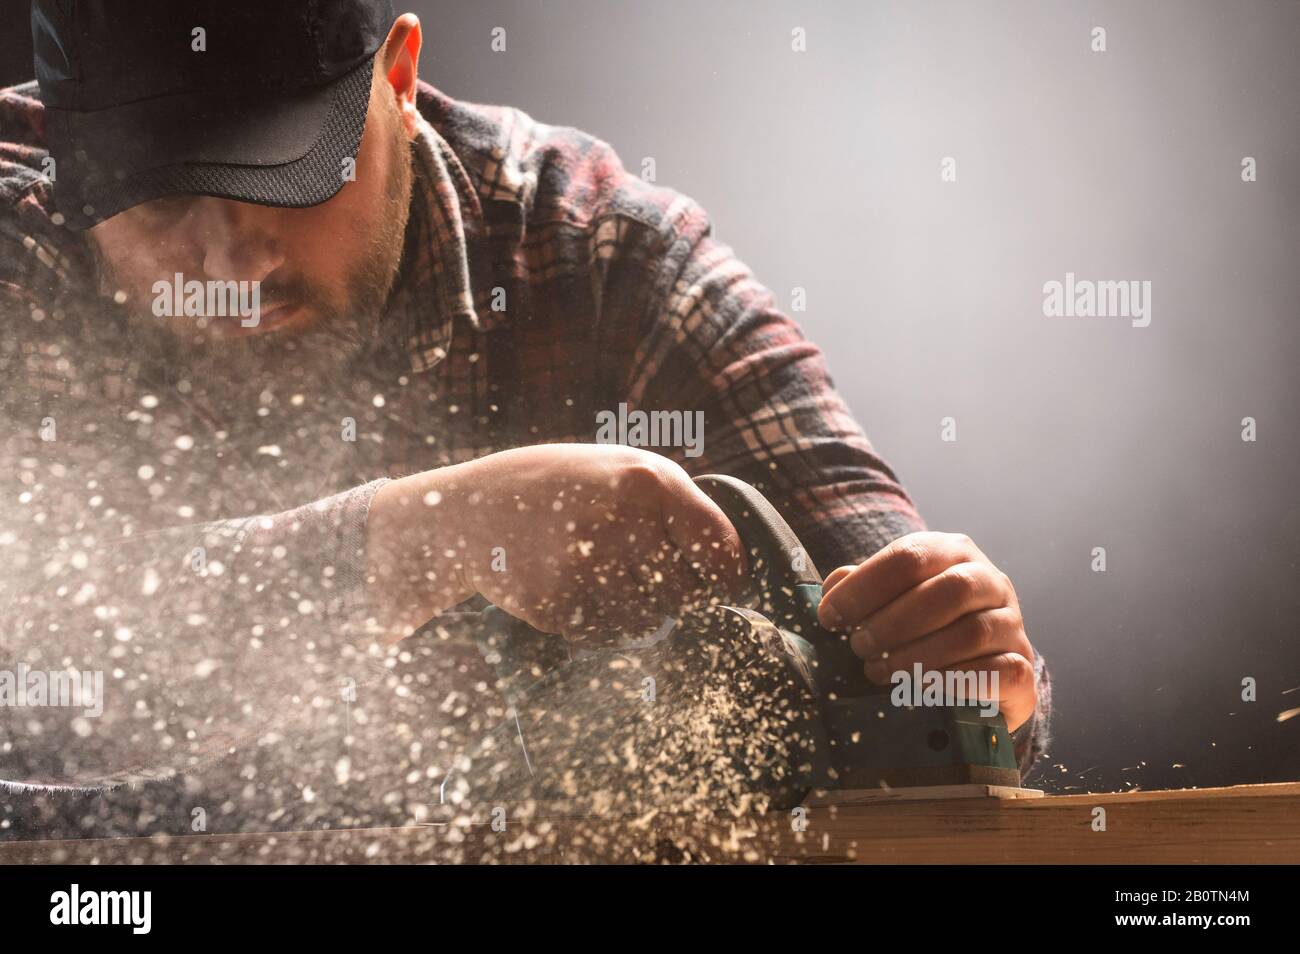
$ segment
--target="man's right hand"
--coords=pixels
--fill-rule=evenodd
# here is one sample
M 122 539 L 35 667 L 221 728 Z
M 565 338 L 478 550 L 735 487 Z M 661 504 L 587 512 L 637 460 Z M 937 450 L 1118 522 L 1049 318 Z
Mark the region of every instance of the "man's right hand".
M 642 633 L 653 629 L 666 616 L 737 591 L 748 568 L 738 533 L 723 514 L 676 463 L 647 451 L 612 445 L 549 444 L 509 450 L 466 463 L 393 481 L 377 491 L 371 506 L 367 548 L 372 604 L 382 626 L 397 640 L 439 612 L 477 593 L 538 629 L 581 641 L 616 633 Z

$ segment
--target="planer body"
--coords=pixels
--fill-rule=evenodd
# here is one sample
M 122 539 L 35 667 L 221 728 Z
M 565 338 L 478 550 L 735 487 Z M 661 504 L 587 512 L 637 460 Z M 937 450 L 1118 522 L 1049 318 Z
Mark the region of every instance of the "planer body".
M 791 529 L 759 491 L 735 478 L 709 474 L 695 479 L 735 525 L 750 556 L 750 590 L 742 606 L 714 606 L 691 612 L 665 626 L 666 635 L 641 648 L 590 651 L 576 659 L 562 637 L 542 634 L 493 606 L 484 611 L 477 640 L 510 707 L 508 718 L 461 757 L 439 786 L 439 801 L 464 812 L 523 801 L 567 805 L 572 812 L 642 813 L 649 810 L 787 809 L 822 791 L 978 784 L 1019 787 L 1020 777 L 1005 719 L 976 705 L 895 706 L 888 688 L 870 683 L 846 636 L 827 631 L 816 622 L 823 581 Z

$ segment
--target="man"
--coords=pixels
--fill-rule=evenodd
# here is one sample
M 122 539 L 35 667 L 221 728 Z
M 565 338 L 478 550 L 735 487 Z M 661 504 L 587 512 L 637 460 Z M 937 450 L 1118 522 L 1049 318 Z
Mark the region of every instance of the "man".
M 314 719 L 326 703 L 397 663 L 424 623 L 478 595 L 577 645 L 650 629 L 666 615 L 734 593 L 747 568 L 735 529 L 689 476 L 722 471 L 754 483 L 789 520 L 817 566 L 830 567 L 820 622 L 847 633 L 873 681 L 913 665 L 996 674 L 999 700 L 1026 770 L 1046 742 L 1048 675 L 1028 642 L 1012 584 L 966 536 L 929 531 L 832 388 L 821 356 L 724 245 L 694 201 L 628 175 L 608 145 L 572 129 L 543 125 L 517 110 L 455 102 L 417 79 L 421 24 L 376 0 L 248 5 L 144 0 L 115 20 L 102 1 L 33 3 L 37 82 L 0 94 L 0 282 L 4 360 L 3 665 L 30 673 L 103 673 L 102 711 L 1 707 L 0 779 L 19 785 L 101 787 L 190 773 Z M 703 441 L 651 450 L 597 443 L 598 419 L 623 408 L 703 417 Z M 432 644 L 446 680 L 426 690 L 453 722 L 485 686 L 473 657 Z M 394 757 L 415 776 L 429 773 L 429 750 L 417 741 Z

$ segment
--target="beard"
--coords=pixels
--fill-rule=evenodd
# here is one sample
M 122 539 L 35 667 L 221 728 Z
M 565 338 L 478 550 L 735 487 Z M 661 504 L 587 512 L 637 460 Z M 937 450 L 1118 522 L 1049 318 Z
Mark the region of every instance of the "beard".
M 127 313 L 126 332 L 132 352 L 154 368 L 163 380 L 177 385 L 194 400 L 226 417 L 241 408 L 255 411 L 263 391 L 306 395 L 316 400 L 346 392 L 350 372 L 380 341 L 380 320 L 400 269 L 412 194 L 413 162 L 410 146 L 403 133 L 395 99 L 390 95 L 380 97 L 377 113 L 391 141 L 392 156 L 377 222 L 359 256 L 350 264 L 342 300 L 326 295 L 302 277 L 261 284 L 263 310 L 282 302 L 293 302 L 312 312 L 315 320 L 305 329 L 289 334 L 272 332 L 239 336 L 217 336 L 198 328 L 187 335 L 163 323 L 187 319 L 164 319 L 133 309 Z M 116 288 L 107 263 L 97 256 L 102 283 Z

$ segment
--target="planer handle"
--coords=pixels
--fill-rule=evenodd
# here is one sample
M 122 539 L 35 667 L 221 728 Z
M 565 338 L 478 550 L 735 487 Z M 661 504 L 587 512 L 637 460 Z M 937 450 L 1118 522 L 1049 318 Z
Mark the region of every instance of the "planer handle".
M 866 679 L 862 661 L 852 651 L 848 635 L 829 632 L 819 625 L 816 613 L 822 597 L 822 576 L 790 526 L 762 493 L 746 482 L 728 475 L 711 474 L 694 477 L 696 485 L 715 502 L 737 530 L 750 561 L 751 597 L 757 609 L 781 628 L 794 632 L 810 645 L 816 657 L 811 662 L 821 695 L 840 698 L 878 694 L 882 689 Z

